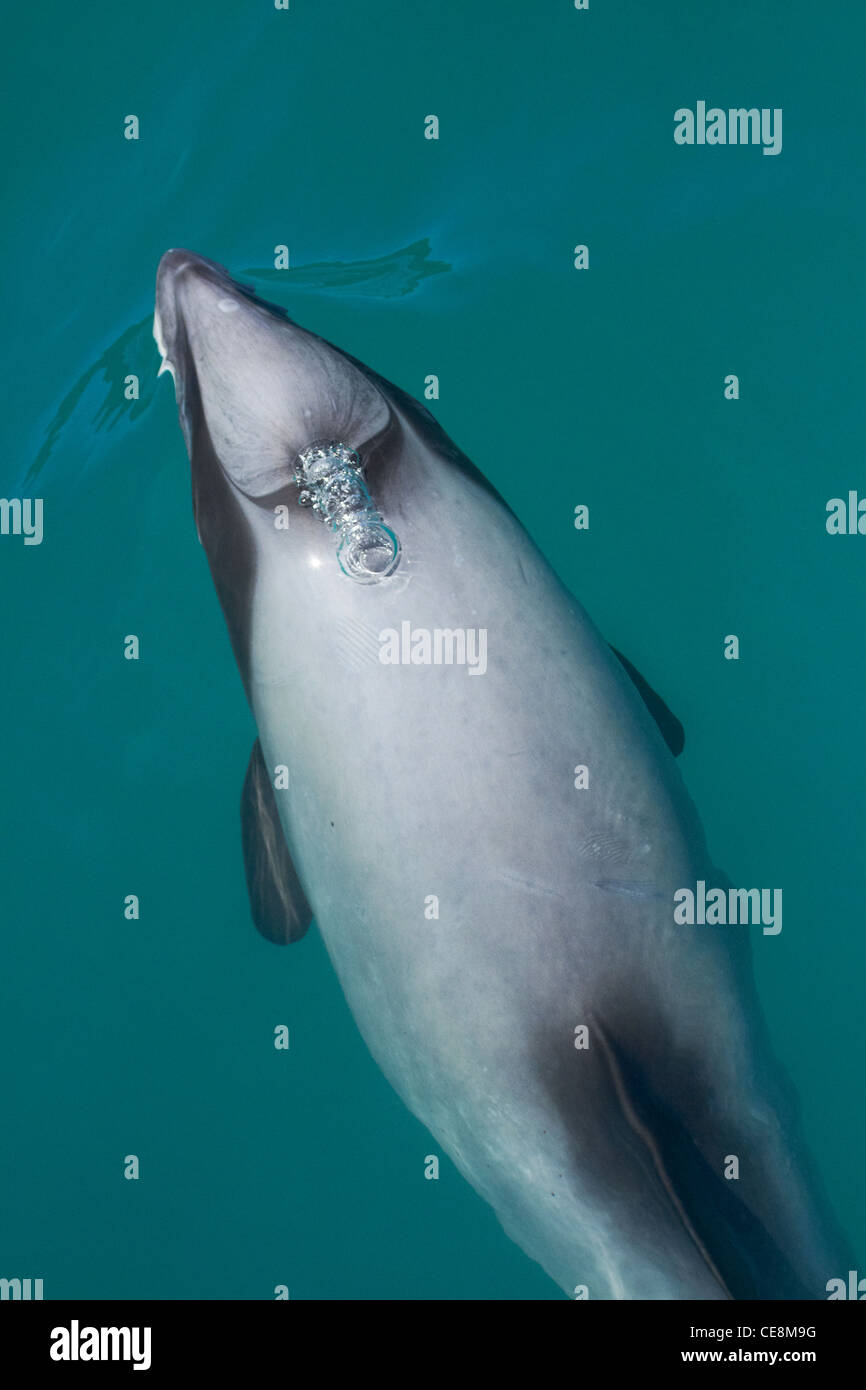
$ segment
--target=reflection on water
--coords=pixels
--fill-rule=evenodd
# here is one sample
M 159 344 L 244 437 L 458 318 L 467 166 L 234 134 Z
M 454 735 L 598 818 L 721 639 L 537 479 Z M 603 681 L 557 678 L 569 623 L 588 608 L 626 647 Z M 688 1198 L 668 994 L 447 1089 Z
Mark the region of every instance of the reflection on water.
M 450 270 L 448 262 L 430 260 L 430 243 L 425 238 L 389 255 L 373 259 L 350 262 L 315 263 L 289 271 L 264 267 L 245 270 L 242 275 L 271 284 L 285 281 L 287 274 L 291 276 L 290 290 L 312 289 L 381 298 L 399 297 L 413 292 L 424 278 Z

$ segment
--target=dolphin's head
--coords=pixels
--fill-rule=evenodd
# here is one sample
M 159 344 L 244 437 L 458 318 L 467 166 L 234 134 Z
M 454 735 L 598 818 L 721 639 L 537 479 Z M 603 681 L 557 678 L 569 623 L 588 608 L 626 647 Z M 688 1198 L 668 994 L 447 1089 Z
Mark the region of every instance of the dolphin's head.
M 485 493 L 490 507 L 490 486 L 451 442 L 422 405 L 231 278 L 225 268 L 190 251 L 174 249 L 162 256 L 157 275 L 154 337 L 175 384 L 180 420 L 191 463 L 194 513 L 242 672 L 247 670 L 248 635 L 253 589 L 293 594 L 294 611 L 332 612 L 352 604 L 353 578 L 368 586 L 367 610 L 385 597 L 382 583 L 420 563 L 429 577 L 433 565 L 453 574 L 469 546 L 456 523 L 466 512 L 463 488 Z M 279 512 L 289 519 L 280 531 Z
M 174 376 L 182 427 L 192 457 L 196 429 L 205 424 L 221 467 L 233 484 L 248 497 L 259 498 L 284 488 L 298 454 L 316 440 L 336 438 L 355 450 L 367 448 L 391 423 L 391 412 L 384 394 L 347 356 L 291 321 L 283 311 L 257 298 L 253 291 L 234 282 L 221 266 L 190 251 L 174 249 L 163 255 L 158 269 L 154 335 L 163 357 L 163 367 Z
M 324 579 L 340 562 L 343 573 L 366 582 L 390 574 L 399 565 L 400 544 L 381 512 L 384 504 L 400 510 L 400 492 L 394 485 L 397 461 L 404 457 L 401 427 L 384 383 L 334 346 L 294 323 L 285 313 L 234 281 L 223 267 L 192 252 L 175 248 L 162 256 L 157 275 L 154 337 L 175 385 L 180 420 L 191 463 L 193 503 L 199 537 L 205 547 L 241 667 L 251 590 L 264 558 L 278 554 L 282 584 L 300 583 L 301 554 L 320 566 Z M 331 440 L 340 450 L 324 457 L 310 448 Z M 287 534 L 274 534 L 280 510 L 288 517 Z

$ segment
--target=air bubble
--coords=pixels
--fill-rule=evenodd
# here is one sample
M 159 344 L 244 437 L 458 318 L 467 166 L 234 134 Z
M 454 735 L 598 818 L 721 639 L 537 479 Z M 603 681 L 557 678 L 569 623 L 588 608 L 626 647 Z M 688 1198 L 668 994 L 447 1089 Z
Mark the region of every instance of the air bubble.
M 394 573 L 399 563 L 401 551 L 399 540 L 375 506 L 363 475 L 363 467 L 357 452 L 338 440 L 312 443 L 299 454 L 295 466 L 294 480 L 299 489 L 299 504 L 310 507 L 337 536 L 337 558 L 341 571 L 355 582 L 368 584 L 378 582 Z

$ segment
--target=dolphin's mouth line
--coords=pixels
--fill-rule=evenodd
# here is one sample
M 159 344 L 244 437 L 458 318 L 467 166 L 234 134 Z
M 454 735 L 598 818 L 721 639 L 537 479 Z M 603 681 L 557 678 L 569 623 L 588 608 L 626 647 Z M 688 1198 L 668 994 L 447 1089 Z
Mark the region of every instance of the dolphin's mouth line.
M 299 490 L 298 503 L 309 508 L 337 535 L 337 558 L 341 571 L 355 582 L 368 584 L 380 581 L 394 573 L 399 563 L 401 552 L 399 540 L 376 508 L 363 475 L 363 465 L 357 452 L 341 441 L 314 441 L 298 454 L 294 471 L 294 481 Z

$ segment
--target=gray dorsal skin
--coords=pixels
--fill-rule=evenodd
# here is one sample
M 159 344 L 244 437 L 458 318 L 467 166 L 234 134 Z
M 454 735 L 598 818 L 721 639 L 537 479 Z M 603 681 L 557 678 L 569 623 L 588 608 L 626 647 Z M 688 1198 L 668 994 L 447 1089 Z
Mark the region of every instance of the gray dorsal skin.
M 244 783 L 241 807 L 242 843 L 247 884 L 253 921 L 263 936 L 278 944 L 287 944 L 300 939 L 305 933 L 312 919 L 312 912 L 294 868 L 279 819 L 273 782 L 265 765 L 258 738 L 254 743 Z
M 275 944 L 284 945 L 302 939 L 312 919 L 312 912 L 294 867 L 280 822 L 272 779 L 265 766 L 258 738 L 254 744 L 244 781 L 241 803 L 242 844 L 247 885 L 253 922 L 262 935 Z M 660 698 L 621 653 L 616 652 L 675 756 L 681 752 L 684 742 L 682 727 Z
M 671 751 L 682 738 L 665 719 L 552 571 L 509 509 L 421 406 L 374 372 L 234 284 L 222 268 L 187 251 L 171 251 L 159 265 L 155 335 L 174 379 L 191 468 L 195 516 L 261 742 L 247 825 L 255 911 L 273 935 L 293 935 L 300 883 L 360 1029 L 384 1074 L 517 1241 L 569 1294 L 584 1286 L 592 1298 L 823 1298 L 828 1280 L 853 1267 L 823 1204 L 803 1143 L 794 1099 L 772 1056 L 751 976 L 750 939 L 760 927 L 684 927 L 673 923 L 674 892 L 702 880 L 723 887 Z M 397 572 L 370 585 L 355 583 L 337 565 L 334 534 L 299 500 L 292 469 L 299 451 L 325 438 L 361 451 L 371 499 L 403 547 Z M 488 634 L 484 675 L 457 664 L 383 664 L 381 634 L 467 628 Z M 264 768 L 289 767 L 289 787 L 264 801 Z M 589 788 L 575 790 L 575 765 L 589 767 Z M 274 807 L 292 863 L 277 851 Z M 736 1181 L 723 1176 L 731 1155 L 740 1162 Z M 274 524 L 284 506 L 288 530 Z

